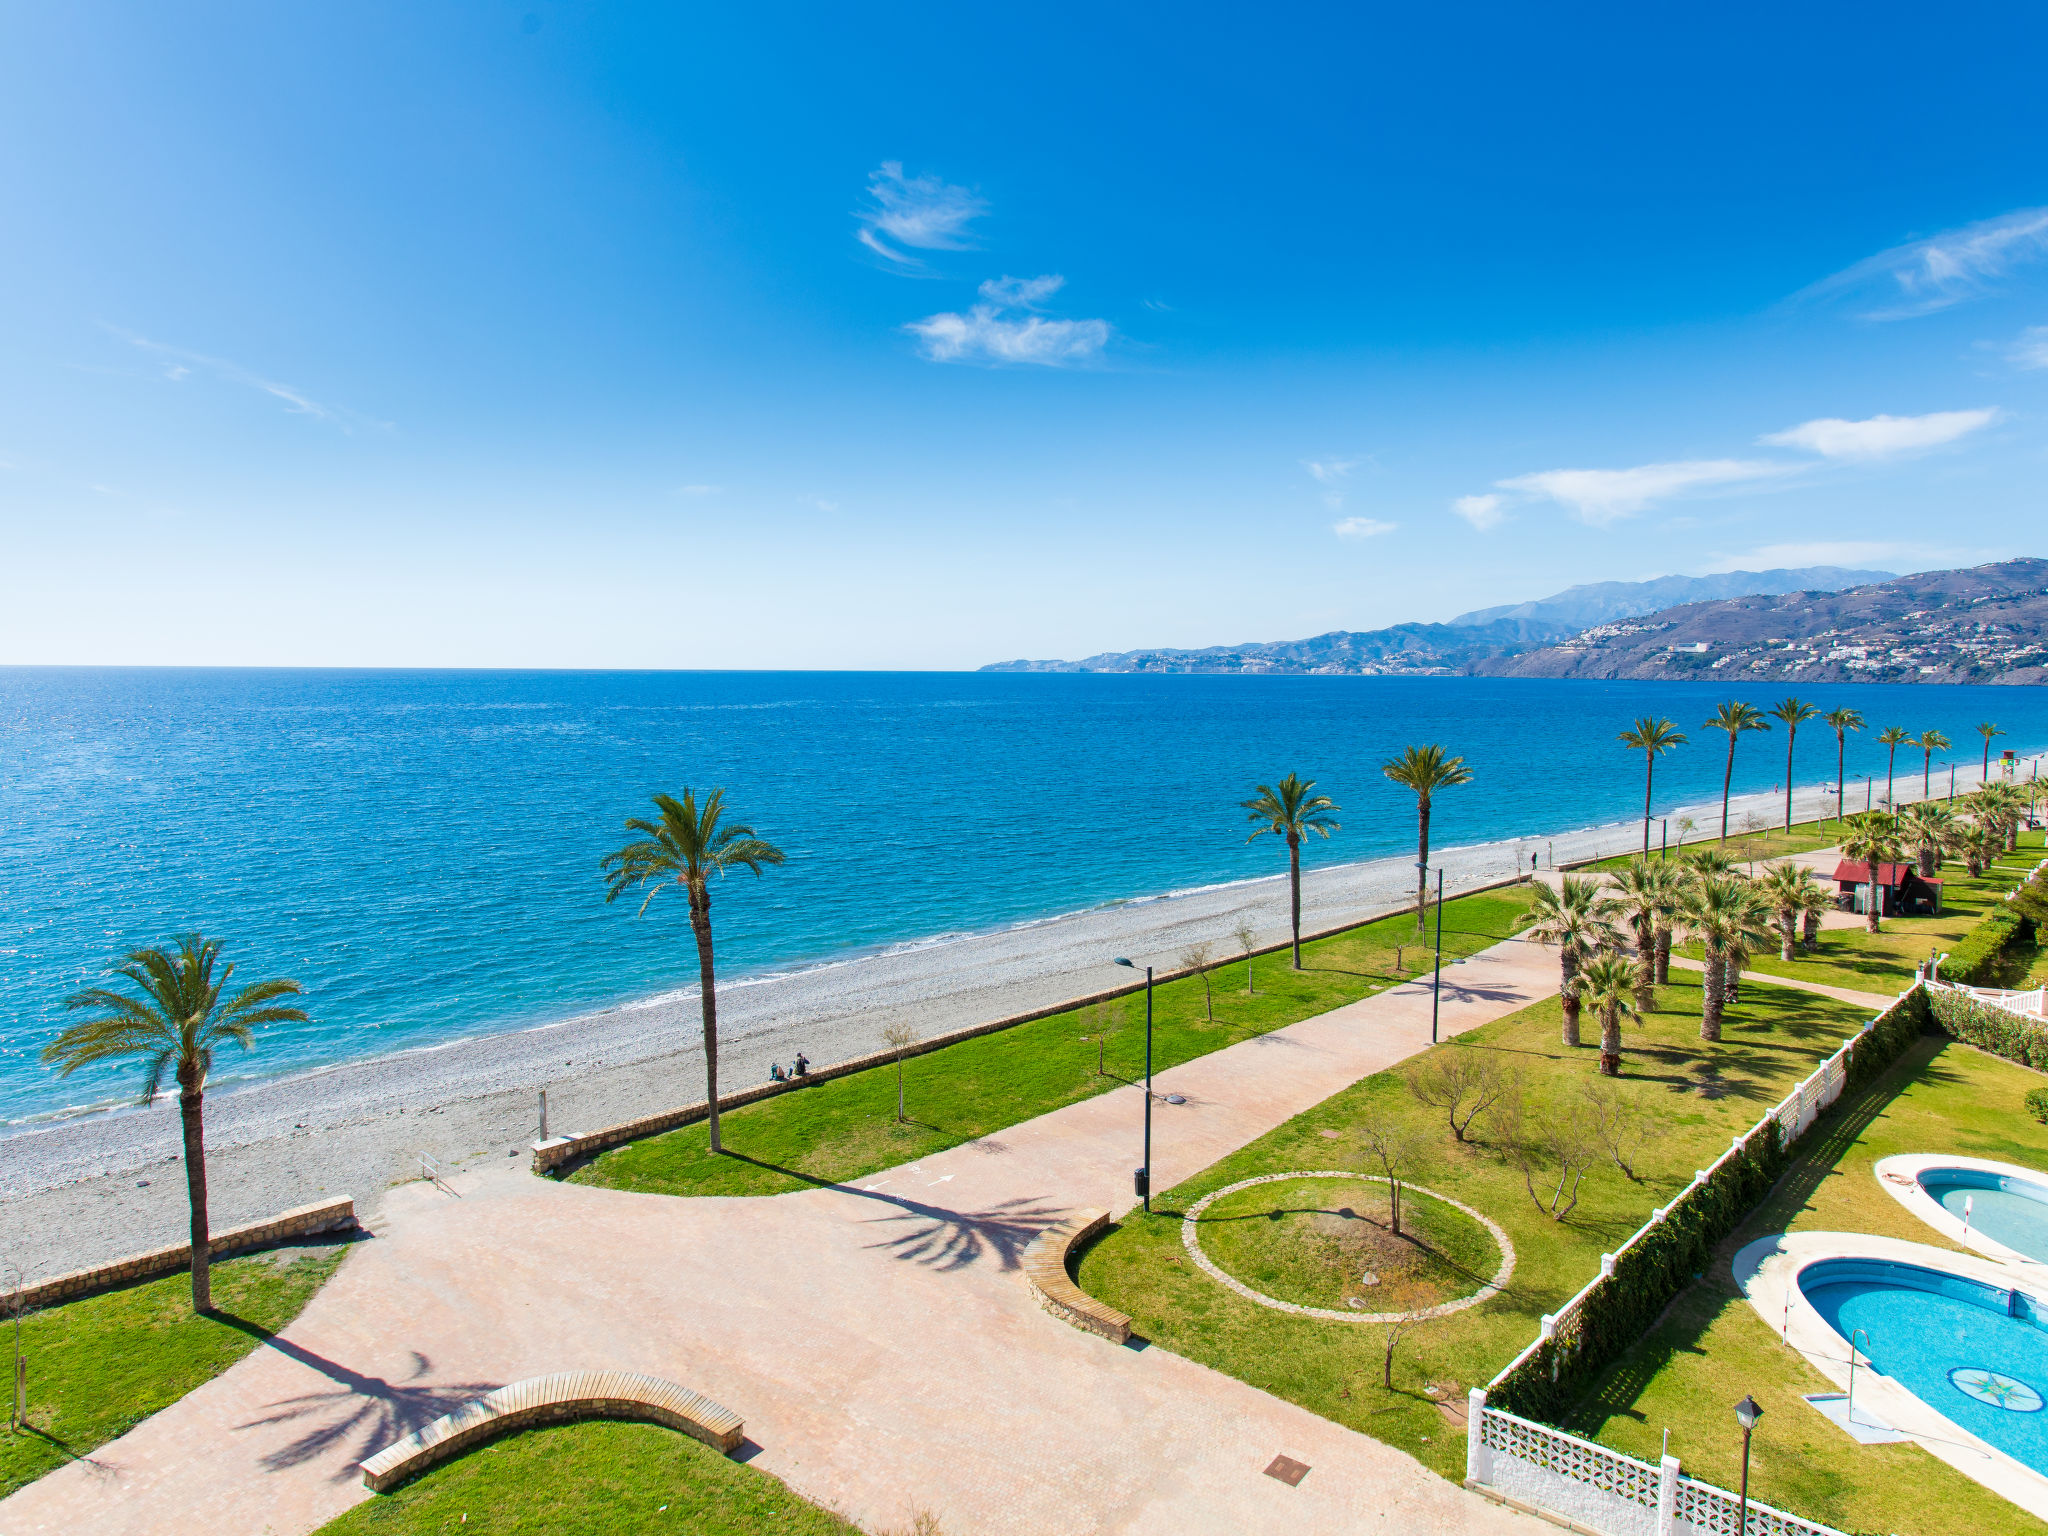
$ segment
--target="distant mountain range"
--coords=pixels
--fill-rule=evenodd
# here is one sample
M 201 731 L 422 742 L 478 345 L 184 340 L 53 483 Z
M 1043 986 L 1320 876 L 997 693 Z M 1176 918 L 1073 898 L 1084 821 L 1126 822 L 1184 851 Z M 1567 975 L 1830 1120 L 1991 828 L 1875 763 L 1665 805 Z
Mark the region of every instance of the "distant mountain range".
M 1638 679 L 1722 677 L 1761 680 L 2048 684 L 2048 560 L 2020 559 L 1966 569 L 1916 574 L 1834 593 L 1812 591 L 1694 603 L 1594 625 L 1562 642 L 1473 667 L 1490 675 Z
M 1305 640 L 1187 650 L 1161 649 L 1102 654 L 1075 661 L 1014 661 L 987 665 L 980 670 L 1014 672 L 1283 673 L 1440 675 L 1503 671 L 1506 662 L 1601 624 L 1653 614 L 1674 606 L 1758 595 L 1828 592 L 1892 580 L 1892 573 L 1817 567 L 1694 577 L 1668 576 L 1637 583 L 1607 582 L 1577 586 L 1540 600 L 1468 612 L 1445 623 L 1409 623 L 1363 632 L 1333 632 Z

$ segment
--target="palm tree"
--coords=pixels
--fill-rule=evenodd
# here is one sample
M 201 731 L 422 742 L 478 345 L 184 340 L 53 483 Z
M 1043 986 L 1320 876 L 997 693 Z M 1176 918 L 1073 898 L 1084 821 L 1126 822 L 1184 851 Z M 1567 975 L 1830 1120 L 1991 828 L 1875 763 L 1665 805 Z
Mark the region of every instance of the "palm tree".
M 1787 697 L 1769 711 L 1771 716 L 1787 726 L 1787 755 L 1786 759 L 1784 827 L 1789 833 L 1792 823 L 1793 768 L 1793 751 L 1798 725 L 1820 717 L 1818 708 L 1795 697 Z
M 1637 855 L 1613 877 L 1618 894 L 1611 908 L 1626 921 L 1631 932 L 1636 967 L 1635 1008 L 1640 1014 L 1655 1006 L 1655 988 L 1659 983 L 1659 931 L 1668 938 L 1670 921 L 1677 909 L 1683 884 L 1682 870 L 1673 863 Z
M 1822 918 L 1828 912 L 1834 909 L 1834 894 L 1831 888 L 1816 880 L 1808 882 L 1801 890 L 1799 900 L 1799 915 L 1802 927 L 1802 947 L 1810 954 L 1817 950 Z
M 1688 892 L 1684 916 L 1688 928 L 1702 941 L 1704 953 L 1702 1040 L 1719 1041 L 1728 993 L 1728 971 L 1732 958 L 1753 942 L 1767 941 L 1769 935 L 1759 921 L 1757 902 L 1749 882 L 1733 874 L 1709 874 L 1696 878 Z
M 1619 734 L 1617 739 L 1628 748 L 1645 751 L 1646 757 L 1646 778 L 1643 820 L 1643 837 L 1642 852 L 1647 856 L 1655 758 L 1687 742 L 1687 737 L 1678 731 L 1673 721 L 1646 716 L 1639 717 L 1633 727 Z
M 202 1099 L 216 1049 L 228 1043 L 249 1050 L 256 1025 L 309 1021 L 302 1008 L 276 1004 L 276 999 L 304 992 L 296 980 L 276 979 L 252 984 L 222 999 L 235 964 L 217 965 L 222 943 L 193 933 L 175 939 L 176 951 L 154 947 L 132 950 L 112 971 L 138 988 L 141 997 L 109 988 L 89 988 L 65 999 L 64 1008 L 96 1015 L 65 1028 L 41 1053 L 43 1061 L 60 1064 L 63 1077 L 93 1062 L 133 1057 L 144 1060 L 143 1106 L 154 1102 L 168 1072 L 178 1085 L 189 1210 L 192 1300 L 195 1313 L 210 1312 L 210 1242 Z
M 2007 734 L 1992 722 L 1980 722 L 1974 727 L 1983 739 L 1983 761 L 1980 777 L 1980 783 L 1989 783 L 1988 767 L 1991 742 L 1994 737 Z
M 1574 982 L 1580 965 L 1602 949 L 1618 943 L 1619 937 L 1612 920 L 1612 904 L 1602 897 L 1597 880 L 1565 874 L 1558 888 L 1540 883 L 1533 888 L 1534 906 L 1518 920 L 1517 927 L 1538 943 L 1559 950 L 1561 979 L 1562 1039 L 1567 1048 L 1579 1046 L 1580 1005 Z
M 1408 746 L 1401 756 L 1381 764 L 1383 772 L 1390 780 L 1409 788 L 1416 795 L 1418 820 L 1418 898 L 1416 908 L 1416 930 L 1418 937 L 1424 932 L 1424 910 L 1428 897 L 1427 882 L 1431 816 L 1433 795 L 1437 790 L 1469 783 L 1474 775 L 1464 767 L 1462 756 L 1446 758 L 1442 745 L 1432 744 L 1428 746 Z
M 1856 814 L 1847 819 L 1846 830 L 1840 844 L 1843 859 L 1866 863 L 1871 869 L 1871 898 L 1868 904 L 1867 927 L 1872 934 L 1880 931 L 1882 902 L 1877 881 L 1877 864 L 1899 862 L 1903 854 L 1898 818 L 1889 813 L 1875 811 Z
M 1968 796 L 1967 802 L 1973 816 L 1986 825 L 1995 836 L 1994 849 L 2002 851 L 2011 851 L 2017 847 L 2018 826 L 2028 804 L 2027 795 L 2016 785 L 2004 782 L 1994 782 L 1982 785 Z
M 1795 958 L 1799 920 L 1806 907 L 1809 892 L 1818 889 L 1809 870 L 1789 861 L 1772 864 L 1755 883 L 1756 890 L 1768 903 L 1774 915 L 1778 931 L 1781 960 L 1789 962 Z
M 1720 840 L 1725 843 L 1727 836 L 1728 808 L 1736 743 L 1740 734 L 1750 731 L 1769 731 L 1769 724 L 1753 705 L 1739 701 L 1726 701 L 1702 727 L 1727 732 L 1728 741 L 1720 835 Z
M 1640 1017 L 1640 1004 L 1635 1000 L 1636 969 L 1627 958 L 1618 954 L 1601 954 L 1588 962 L 1575 979 L 1576 996 L 1582 1005 L 1596 1010 L 1601 1025 L 1601 1038 L 1598 1070 L 1609 1077 L 1618 1075 L 1622 1043 L 1620 1019 L 1625 1012 L 1633 1017 Z
M 662 815 L 658 822 L 629 817 L 624 827 L 642 837 L 603 858 L 608 903 L 632 888 L 647 890 L 638 910 L 642 915 L 658 890 L 672 883 L 686 892 L 699 963 L 700 1001 L 705 1059 L 710 1151 L 722 1151 L 717 1073 L 717 1021 L 709 878 L 744 866 L 759 876 L 763 866 L 784 864 L 784 852 L 757 836 L 752 826 L 724 823 L 723 788 L 713 789 L 700 805 L 687 787 L 680 798 L 661 793 L 651 797 Z
M 1947 805 L 1930 799 L 1907 806 L 1900 814 L 1898 820 L 1902 840 L 1914 848 L 1917 858 L 1918 873 L 1923 877 L 1932 877 L 1939 872 L 1943 855 L 1956 830 L 1957 819 Z
M 1329 819 L 1328 813 L 1342 809 L 1327 797 L 1312 794 L 1316 781 L 1304 781 L 1291 772 L 1274 786 L 1259 785 L 1257 796 L 1240 804 L 1248 811 L 1250 821 L 1264 823 L 1246 840 L 1250 842 L 1270 833 L 1284 839 L 1289 853 L 1291 898 L 1292 969 L 1301 970 L 1300 931 L 1300 847 L 1305 836 L 1312 833 L 1327 838 L 1342 825 Z
M 1910 733 L 1899 727 L 1888 727 L 1877 735 L 1877 741 L 1888 746 L 1887 790 L 1886 807 L 1890 807 L 1893 802 L 1893 784 L 1896 750 L 1899 745 L 1910 743 L 1913 739 Z
M 1990 825 L 1980 822 L 1965 825 L 1959 829 L 1952 839 L 1952 848 L 1963 857 L 1967 874 L 1973 878 L 1979 876 L 1988 865 L 1994 861 L 2000 848 L 2000 841 Z
M 1948 750 L 1952 744 L 1939 730 L 1929 730 L 1922 733 L 1915 743 L 1922 747 L 1924 752 L 1923 773 L 1923 799 L 1931 798 L 1931 757 L 1934 750 Z
M 1846 735 L 1851 730 L 1859 731 L 1865 727 L 1865 720 L 1859 711 L 1851 708 L 1838 708 L 1827 712 L 1821 717 L 1836 733 L 1838 746 L 1837 819 L 1843 814 L 1843 801 L 1845 793 L 1845 769 Z

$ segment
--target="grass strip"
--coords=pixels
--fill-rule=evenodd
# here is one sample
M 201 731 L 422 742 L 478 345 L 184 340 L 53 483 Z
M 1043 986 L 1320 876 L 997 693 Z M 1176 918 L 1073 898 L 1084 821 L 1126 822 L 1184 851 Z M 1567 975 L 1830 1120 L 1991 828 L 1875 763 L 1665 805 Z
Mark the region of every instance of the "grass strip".
M 1133 1081 L 1143 1073 L 1145 1000 L 1139 995 L 1054 1015 L 905 1060 L 902 1066 L 907 1123 L 896 1122 L 896 1070 L 892 1065 L 824 1082 L 731 1111 L 722 1117 L 725 1154 L 712 1156 L 704 1124 L 688 1126 L 602 1153 L 570 1178 L 601 1187 L 680 1195 L 761 1195 L 851 1180 L 972 1140 Z M 1154 1065 L 1158 1071 L 1340 1006 L 1429 971 L 1429 951 L 1416 943 L 1414 916 L 1408 913 L 1306 944 L 1299 973 L 1279 954 L 1253 960 L 1249 993 L 1244 960 L 1218 966 L 1203 980 L 1191 976 L 1155 988 Z M 1477 953 L 1509 935 L 1530 901 L 1528 887 L 1519 885 L 1445 902 L 1443 940 L 1446 960 Z
M 214 1263 L 212 1277 L 215 1316 L 193 1314 L 189 1275 L 180 1272 L 32 1312 L 21 1320 L 21 1351 L 28 1364 L 28 1428 L 0 1435 L 0 1496 L 70 1461 L 81 1458 L 224 1371 L 290 1322 L 338 1266 L 346 1245 L 328 1243 L 288 1246 Z
M 457 1531 L 485 1536 L 566 1536 L 566 1532 L 630 1536 L 659 1532 L 710 1536 L 854 1536 L 858 1529 L 831 1512 L 800 1498 L 773 1476 L 730 1460 L 691 1438 L 663 1428 L 631 1423 L 590 1422 L 521 1432 L 458 1457 L 386 1495 L 375 1496 L 321 1528 L 322 1536 L 416 1536 Z

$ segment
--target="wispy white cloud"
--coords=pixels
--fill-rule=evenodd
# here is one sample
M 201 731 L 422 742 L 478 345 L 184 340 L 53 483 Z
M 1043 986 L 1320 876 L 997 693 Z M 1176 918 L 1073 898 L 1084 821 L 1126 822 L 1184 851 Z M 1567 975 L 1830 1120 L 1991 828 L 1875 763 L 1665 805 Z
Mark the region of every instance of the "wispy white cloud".
M 1476 494 L 1456 498 L 1452 504 L 1452 510 L 1479 531 L 1487 531 L 1497 526 L 1505 519 L 1504 498 L 1497 494 Z
M 2018 210 L 1883 251 L 1808 288 L 1794 299 L 1844 298 L 1878 305 L 1863 313 L 1863 318 L 1885 322 L 1925 315 L 1983 295 L 2014 270 L 2048 256 L 2048 207 Z
M 1304 469 L 1319 483 L 1326 488 L 1322 499 L 1327 508 L 1333 510 L 1340 510 L 1345 502 L 1340 488 L 1344 480 L 1360 461 L 1352 459 L 1318 461 L 1308 460 L 1301 461 Z
M 959 250 L 972 248 L 967 226 L 987 212 L 987 203 L 971 191 L 931 175 L 907 177 L 901 162 L 887 161 L 868 176 L 868 205 L 855 213 L 861 224 L 855 236 L 870 250 L 903 269 L 919 269 L 925 264 L 900 247 L 922 250 Z
M 1950 444 L 1998 419 L 1998 410 L 1989 408 L 1901 417 L 1882 414 L 1862 421 L 1823 417 L 1758 439 L 1764 445 L 1801 449 L 1835 460 L 1872 461 Z
M 307 416 L 350 432 L 360 427 L 390 428 L 390 423 L 371 420 L 346 409 L 318 402 L 301 390 L 227 360 L 164 344 L 109 324 L 108 331 L 161 363 L 165 379 L 181 383 L 200 371 L 226 382 L 254 389 L 284 402 L 289 413 Z
M 1366 539 L 1390 533 L 1397 528 L 1398 524 L 1360 516 L 1352 516 L 1333 524 L 1333 531 L 1340 537 L 1350 539 Z
M 1720 459 L 1656 463 L 1621 469 L 1563 469 L 1533 473 L 1494 482 L 1499 489 L 1560 503 L 1578 520 L 1595 527 L 1605 527 L 1668 499 L 1697 491 L 1773 478 L 1798 471 L 1799 466 L 1767 461 Z
M 2006 358 L 2014 367 L 2027 370 L 2048 368 L 2048 326 L 2037 326 L 2024 329 L 2006 351 Z
M 972 306 L 967 313 L 938 313 L 904 327 L 920 339 L 922 354 L 931 361 L 1077 366 L 1098 360 L 1113 333 L 1109 322 L 1099 319 L 1071 320 L 1049 319 L 1034 313 L 1015 315 L 1009 311 L 1036 305 L 1062 287 L 1065 279 L 1055 274 L 1031 279 L 1002 278 L 983 283 L 980 291 L 989 302 Z

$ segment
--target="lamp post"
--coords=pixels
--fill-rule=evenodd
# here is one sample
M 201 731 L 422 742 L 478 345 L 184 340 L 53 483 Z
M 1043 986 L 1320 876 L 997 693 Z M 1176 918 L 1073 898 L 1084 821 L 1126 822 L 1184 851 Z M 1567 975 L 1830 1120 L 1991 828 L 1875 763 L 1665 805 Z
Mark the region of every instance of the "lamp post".
M 1150 1159 L 1152 1111 L 1153 1001 L 1152 995 L 1153 967 L 1145 966 L 1146 1032 L 1142 1166 L 1134 1171 L 1134 1190 L 1141 1198 L 1145 1211 L 1150 1214 Z M 1134 963 L 1127 958 L 1118 957 L 1114 964 L 1136 970 Z
M 1432 984 L 1432 1045 L 1438 1042 L 1438 1023 L 1442 958 L 1441 951 L 1443 908 L 1443 869 L 1439 865 L 1438 872 L 1436 910 L 1435 949 Z
M 1740 1493 L 1739 1516 L 1736 1536 L 1747 1536 L 1747 1495 L 1752 1432 L 1763 1411 L 1750 1395 L 1745 1395 L 1744 1399 L 1736 1405 L 1734 1410 L 1743 1433 L 1743 1464 Z

